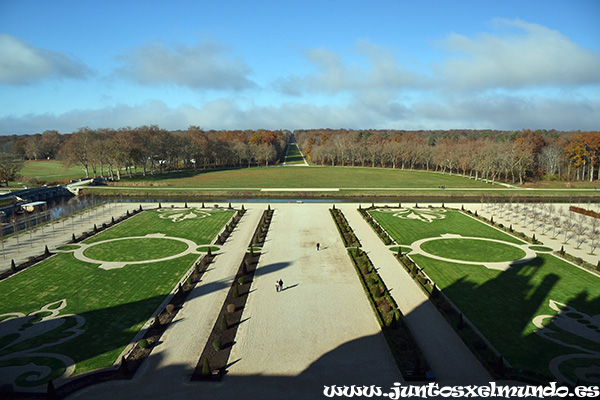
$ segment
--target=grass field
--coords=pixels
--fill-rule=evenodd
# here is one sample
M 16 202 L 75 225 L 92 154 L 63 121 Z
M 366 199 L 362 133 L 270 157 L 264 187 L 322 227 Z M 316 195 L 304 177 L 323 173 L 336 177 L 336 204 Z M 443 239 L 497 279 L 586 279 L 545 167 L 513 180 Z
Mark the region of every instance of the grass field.
M 506 271 L 493 270 L 480 265 L 472 265 L 436 260 L 421 254 L 411 254 L 414 260 L 515 368 L 520 368 L 552 376 L 549 366 L 550 362 L 557 357 L 572 354 L 588 354 L 581 357 L 574 356 L 570 361 L 559 363 L 561 374 L 571 380 L 590 383 L 595 379 L 590 374 L 587 378 L 580 372 L 589 367 L 591 357 L 597 364 L 600 360 L 592 356 L 600 353 L 600 342 L 594 339 L 600 336 L 600 326 L 597 315 L 600 308 L 600 277 L 578 268 L 549 254 L 539 253 L 535 259 L 525 263 L 514 265 Z M 404 217 L 400 218 L 392 211 L 371 211 L 371 213 L 399 244 L 409 245 L 416 240 L 442 235 L 449 232 L 465 236 L 486 237 L 520 243 L 516 238 L 506 239 L 508 235 L 456 211 L 444 211 L 445 218 L 432 219 L 432 222 Z M 446 254 L 453 254 L 466 259 L 466 249 L 455 242 L 455 248 L 435 249 Z M 575 312 L 558 312 L 551 308 L 551 300 L 568 305 Z M 532 319 L 544 315 L 550 316 L 544 322 L 545 328 L 538 333 Z M 487 253 L 480 253 L 475 257 L 479 260 L 488 262 Z M 490 259 L 498 256 L 490 253 Z
M 85 177 L 85 172 L 79 167 L 73 166 L 66 168 L 62 162 L 53 160 L 42 160 L 38 161 L 26 161 L 22 169 L 18 173 L 19 176 L 26 178 L 36 178 L 41 181 L 50 182 L 65 182 L 73 179 Z
M 17 384 L 33 386 L 62 375 L 66 365 L 59 357 L 65 356 L 76 362 L 75 373 L 81 373 L 112 364 L 121 352 L 197 258 L 199 254 L 190 254 L 168 261 L 143 263 L 110 270 L 99 269 L 97 264 L 86 263 L 75 258 L 72 251 L 55 255 L 39 264 L 0 282 L 0 321 L 4 320 L 0 337 L 0 368 L 21 369 Z M 117 237 L 141 236 L 147 233 L 159 233 L 191 239 L 199 245 L 208 245 L 232 215 L 233 211 L 217 211 L 204 218 L 190 218 L 176 222 L 172 219 L 160 219 L 167 214 L 176 214 L 177 210 L 162 211 L 146 211 L 103 232 L 85 243 L 91 243 Z M 138 259 L 149 249 L 146 242 L 123 240 L 130 246 L 107 248 L 98 256 L 114 260 Z M 39 321 L 50 312 L 42 307 L 64 299 L 66 304 L 59 314 L 59 319 Z M 38 376 L 33 370 L 32 364 L 52 368 L 50 376 Z M 82 333 L 76 335 L 77 318 L 83 318 Z M 0 384 L 9 383 L 2 380 L 8 378 L 0 372 Z M 158 254 L 152 253 L 146 260 Z M 68 317 L 71 313 L 78 317 Z M 24 381 L 27 376 L 31 382 Z
M 129 185 L 142 186 L 147 185 L 160 186 L 215 188 L 227 189 L 236 188 L 387 188 L 413 188 L 445 186 L 449 188 L 489 188 L 494 186 L 486 183 L 454 175 L 412 170 L 400 170 L 373 168 L 329 167 L 258 167 L 242 169 L 201 173 L 184 172 L 177 174 L 167 174 L 160 176 L 135 177 L 131 179 L 123 178 L 116 186 Z

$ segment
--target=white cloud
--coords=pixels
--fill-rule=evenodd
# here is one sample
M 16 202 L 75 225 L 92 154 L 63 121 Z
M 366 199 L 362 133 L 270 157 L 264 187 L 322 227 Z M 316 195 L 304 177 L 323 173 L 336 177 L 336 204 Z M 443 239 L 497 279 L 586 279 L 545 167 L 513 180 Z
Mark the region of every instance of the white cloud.
M 27 84 L 41 79 L 54 77 L 65 78 L 83 79 L 92 73 L 90 69 L 82 63 L 57 52 L 36 47 L 16 37 L 5 34 L 0 34 L 0 83 L 14 85 Z
M 480 90 L 494 88 L 556 87 L 576 85 L 600 84 L 600 52 L 583 48 L 558 31 L 539 25 L 518 20 L 495 19 L 491 25 L 499 30 L 508 30 L 513 32 L 505 35 L 484 33 L 472 38 L 455 33 L 448 36 L 442 43 L 443 48 L 455 55 L 436 66 L 435 70 L 445 82 L 440 83 L 452 90 Z
M 61 132 L 70 132 L 85 125 L 92 128 L 136 126 L 155 124 L 166 129 L 185 129 L 192 124 L 207 129 L 260 129 L 343 128 L 436 129 L 469 128 L 517 130 L 521 129 L 596 130 L 600 123 L 600 100 L 579 98 L 548 98 L 525 96 L 495 95 L 461 96 L 434 98 L 408 105 L 390 101 L 379 104 L 372 104 L 356 101 L 340 106 L 319 106 L 303 103 L 285 103 L 278 106 L 258 106 L 242 107 L 232 99 L 221 99 L 209 102 L 200 107 L 189 105 L 170 107 L 162 101 L 155 100 L 132 106 L 124 105 L 93 110 L 74 110 L 60 115 L 44 114 L 33 114 L 20 117 L 0 117 L 0 134 L 15 134 L 41 132 L 48 129 L 56 129 Z
M 315 74 L 302 76 L 294 75 L 281 79 L 277 83 L 277 89 L 288 95 L 300 95 L 306 93 L 324 93 L 335 94 L 348 91 L 384 91 L 388 92 L 406 88 L 414 88 L 424 84 L 422 76 L 404 67 L 396 58 L 392 52 L 365 39 L 360 39 L 356 43 L 352 52 L 366 58 L 366 65 L 361 65 L 355 62 L 350 62 L 337 53 L 323 48 L 312 49 L 305 51 L 305 58 L 313 64 L 317 70 Z
M 168 47 L 162 44 L 150 44 L 132 49 L 130 53 L 119 58 L 124 64 L 118 73 L 143 85 L 157 85 L 170 84 L 197 89 L 228 90 L 240 90 L 250 88 L 256 85 L 247 77 L 251 69 L 241 60 L 228 54 L 229 49 L 217 42 L 204 42 L 191 46 L 179 44 Z

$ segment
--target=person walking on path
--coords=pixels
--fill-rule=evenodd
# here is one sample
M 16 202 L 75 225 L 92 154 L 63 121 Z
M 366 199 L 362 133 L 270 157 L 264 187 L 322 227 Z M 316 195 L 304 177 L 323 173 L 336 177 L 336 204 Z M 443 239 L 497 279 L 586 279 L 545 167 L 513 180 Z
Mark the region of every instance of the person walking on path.
M 317 243 L 316 246 L 317 251 L 319 251 L 320 247 L 320 243 Z
M 281 289 L 278 281 L 276 281 L 276 286 L 275 284 L 276 290 L 278 293 Z
M 281 279 L 278 281 L 279 291 L 283 291 L 283 282 Z

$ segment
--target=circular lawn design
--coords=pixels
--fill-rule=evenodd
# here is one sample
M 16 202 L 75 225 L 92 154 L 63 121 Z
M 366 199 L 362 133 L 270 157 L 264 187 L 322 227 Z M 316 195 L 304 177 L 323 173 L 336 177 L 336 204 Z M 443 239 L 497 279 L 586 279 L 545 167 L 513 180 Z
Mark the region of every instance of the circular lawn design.
M 510 244 L 482 239 L 464 238 L 440 238 L 442 239 L 428 241 L 421 244 L 421 249 L 430 254 L 455 260 L 475 262 L 507 262 L 521 259 L 525 257 L 526 253 L 520 248 Z
M 188 248 L 187 244 L 183 242 L 167 238 L 126 238 L 116 241 L 102 242 L 87 248 L 83 253 L 88 258 L 100 261 L 112 261 L 127 262 L 149 260 L 160 258 L 173 256 L 183 252 Z

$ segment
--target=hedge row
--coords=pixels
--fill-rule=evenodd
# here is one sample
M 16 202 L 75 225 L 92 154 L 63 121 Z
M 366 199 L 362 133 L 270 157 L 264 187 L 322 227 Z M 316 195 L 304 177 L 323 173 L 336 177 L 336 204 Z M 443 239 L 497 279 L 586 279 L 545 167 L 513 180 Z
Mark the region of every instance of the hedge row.
M 600 218 L 600 213 L 595 212 L 591 210 L 587 210 L 579 207 L 571 206 L 569 207 L 569 211 L 571 211 L 596 218 Z
M 349 225 L 343 213 L 338 209 L 336 209 L 334 205 L 330 212 L 336 224 L 339 233 L 343 240 L 346 247 L 360 247 L 360 243 L 358 239 Z
M 383 242 L 387 245 L 393 244 L 394 242 L 387 232 L 380 226 L 368 212 L 367 209 L 362 209 L 359 204 L 359 208 L 358 210 L 364 218 L 378 235 Z M 376 207 L 372 206 L 368 209 L 373 209 Z
M 429 366 L 425 357 L 404 321 L 404 317 L 374 267 L 366 253 L 359 248 L 347 249 L 374 311 L 393 356 L 405 380 L 410 381 L 434 380 L 434 375 Z

